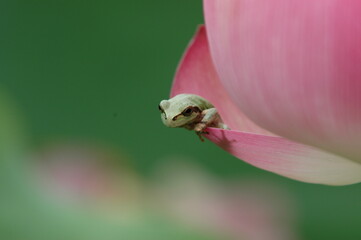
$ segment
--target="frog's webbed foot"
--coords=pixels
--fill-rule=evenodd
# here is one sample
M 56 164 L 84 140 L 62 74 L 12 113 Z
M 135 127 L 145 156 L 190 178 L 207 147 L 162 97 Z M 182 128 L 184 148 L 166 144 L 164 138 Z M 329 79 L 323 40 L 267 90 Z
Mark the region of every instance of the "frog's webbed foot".
M 203 122 L 199 122 L 201 123 L 197 123 L 194 127 L 194 131 L 199 132 L 204 132 L 204 131 L 207 127 L 207 123 Z
M 194 130 L 198 136 L 201 141 L 204 142 L 204 140 L 203 135 L 206 134 L 210 134 L 206 131 L 205 130 L 208 126 L 208 124 L 203 122 L 202 122 L 195 124 Z
M 194 125 L 188 125 L 182 126 L 186 129 L 189 130 L 194 131 L 202 142 L 204 142 L 204 139 L 202 135 L 204 134 L 208 134 L 208 132 L 204 131 L 207 127 L 208 126 L 204 123 L 198 123 Z

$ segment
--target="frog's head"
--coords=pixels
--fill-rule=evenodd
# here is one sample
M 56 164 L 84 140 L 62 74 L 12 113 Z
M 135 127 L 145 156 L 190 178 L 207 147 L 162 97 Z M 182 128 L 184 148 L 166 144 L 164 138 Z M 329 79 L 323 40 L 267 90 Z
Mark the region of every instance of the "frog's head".
M 200 117 L 201 113 L 202 112 L 198 106 L 194 106 L 194 104 L 192 101 L 188 101 L 187 98 L 182 97 L 182 95 L 178 95 L 173 98 L 166 100 L 161 101 L 159 105 L 159 109 L 161 113 L 161 118 L 164 124 L 168 127 L 182 127 L 193 122 Z

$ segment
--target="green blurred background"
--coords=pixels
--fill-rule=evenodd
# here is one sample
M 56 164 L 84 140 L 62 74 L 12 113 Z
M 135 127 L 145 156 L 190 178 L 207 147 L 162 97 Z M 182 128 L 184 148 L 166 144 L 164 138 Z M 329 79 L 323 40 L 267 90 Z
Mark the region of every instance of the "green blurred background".
M 360 185 L 337 187 L 320 186 L 293 181 L 253 167 L 239 160 L 218 148 L 210 142 L 201 143 L 193 133 L 179 129 L 168 129 L 162 125 L 157 107 L 159 101 L 168 97 L 172 80 L 176 67 L 185 48 L 192 36 L 198 24 L 203 23 L 202 1 L 188 0 L 91 1 L 13 0 L 0 2 L 0 86 L 12 99 L 23 118 L 28 148 L 34 148 L 65 139 L 96 142 L 117 149 L 130 157 L 131 163 L 139 174 L 146 178 L 150 177 L 154 167 L 170 156 L 185 156 L 221 178 L 231 179 L 251 176 L 280 185 L 293 196 L 297 207 L 297 224 L 298 234 L 304 239 L 310 240 L 329 239 L 361 239 L 361 194 Z

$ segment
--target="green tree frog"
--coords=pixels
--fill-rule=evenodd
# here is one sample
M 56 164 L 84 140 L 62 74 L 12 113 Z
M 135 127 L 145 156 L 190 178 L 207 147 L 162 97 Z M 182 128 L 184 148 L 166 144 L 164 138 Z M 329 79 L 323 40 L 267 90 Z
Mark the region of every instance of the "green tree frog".
M 203 142 L 202 134 L 206 134 L 205 129 L 208 127 L 212 127 L 226 129 L 230 129 L 223 122 L 217 110 L 210 102 L 203 98 L 197 95 L 191 94 L 179 94 L 168 100 L 162 100 L 159 105 L 159 109 L 161 113 L 161 118 L 164 124 L 168 127 L 174 127 L 172 128 L 180 127 L 185 128 L 189 130 L 194 130 Z

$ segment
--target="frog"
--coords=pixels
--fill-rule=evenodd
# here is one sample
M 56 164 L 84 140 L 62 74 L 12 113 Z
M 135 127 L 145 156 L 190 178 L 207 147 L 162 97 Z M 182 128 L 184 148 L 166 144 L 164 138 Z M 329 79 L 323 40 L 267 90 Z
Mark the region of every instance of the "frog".
M 205 129 L 209 127 L 225 129 L 229 129 L 227 125 L 223 121 L 217 110 L 209 101 L 202 97 L 198 95 L 194 94 L 179 94 L 169 99 L 161 101 L 158 107 L 161 114 L 161 118 L 164 125 L 168 127 L 175 128 L 183 128 L 194 131 L 197 134 L 201 141 L 204 141 L 202 134 L 209 134 Z

